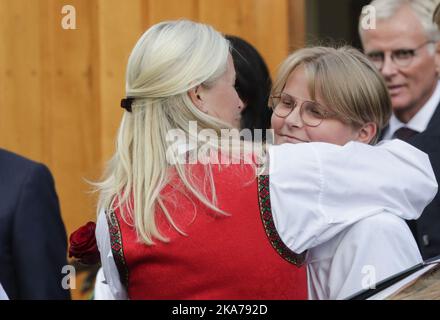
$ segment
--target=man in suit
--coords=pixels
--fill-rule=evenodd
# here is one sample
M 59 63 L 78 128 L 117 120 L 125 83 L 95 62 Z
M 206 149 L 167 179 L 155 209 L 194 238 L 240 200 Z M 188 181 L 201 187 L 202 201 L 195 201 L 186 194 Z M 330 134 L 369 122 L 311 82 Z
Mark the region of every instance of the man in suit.
M 0 281 L 9 299 L 70 299 L 70 291 L 62 288 L 62 269 L 67 263 L 67 240 L 65 228 L 61 218 L 58 200 L 52 176 L 49 170 L 44 166 L 7 151 L 0 149 Z
M 438 181 L 440 181 L 440 162 L 438 157 L 440 117 L 440 87 L 435 63 L 437 43 L 440 39 L 440 32 L 436 24 L 431 21 L 436 6 L 440 0 L 374 0 L 369 4 L 375 9 L 376 27 L 372 29 L 363 29 L 362 23 L 364 16 L 360 18 L 359 31 L 365 53 L 381 72 L 387 84 L 392 101 L 393 113 L 388 127 L 383 133 L 382 139 L 390 139 L 397 138 L 407 141 L 429 154 Z M 418 244 L 422 255 L 425 259 L 440 254 L 440 200 L 438 194 L 431 204 L 426 208 L 421 217 L 416 221 L 407 221 Z

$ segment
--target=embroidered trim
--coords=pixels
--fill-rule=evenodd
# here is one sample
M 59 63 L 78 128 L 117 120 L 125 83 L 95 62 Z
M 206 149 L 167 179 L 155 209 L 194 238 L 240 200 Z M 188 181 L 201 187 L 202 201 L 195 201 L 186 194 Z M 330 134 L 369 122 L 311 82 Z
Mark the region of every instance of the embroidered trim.
M 275 226 L 271 209 L 269 179 L 269 175 L 259 175 L 257 179 L 258 179 L 258 192 L 260 211 L 261 216 L 264 228 L 267 235 L 271 244 L 280 256 L 289 262 L 299 267 L 303 265 L 305 261 L 306 251 L 300 254 L 295 253 L 287 247 L 281 239 L 275 227 Z
M 109 227 L 110 239 L 113 256 L 116 265 L 120 276 L 121 282 L 127 289 L 128 287 L 128 270 L 125 259 L 123 250 L 122 239 L 122 235 L 119 223 L 116 216 L 115 212 L 113 210 L 108 214 L 106 214 L 107 220 Z

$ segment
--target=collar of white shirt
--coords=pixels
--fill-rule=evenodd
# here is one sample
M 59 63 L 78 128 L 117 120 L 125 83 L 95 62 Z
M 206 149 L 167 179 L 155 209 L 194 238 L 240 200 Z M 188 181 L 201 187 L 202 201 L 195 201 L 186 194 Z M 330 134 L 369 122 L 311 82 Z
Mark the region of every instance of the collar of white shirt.
M 387 140 L 392 139 L 393 135 L 396 131 L 402 127 L 406 126 L 410 129 L 420 132 L 425 131 L 440 101 L 440 82 L 438 82 L 435 90 L 433 94 L 428 101 L 412 119 L 406 124 L 402 122 L 393 114 L 390 119 L 389 126 L 384 135 L 383 140 Z
M 8 297 L 1 284 L 0 282 L 0 300 L 8 300 Z

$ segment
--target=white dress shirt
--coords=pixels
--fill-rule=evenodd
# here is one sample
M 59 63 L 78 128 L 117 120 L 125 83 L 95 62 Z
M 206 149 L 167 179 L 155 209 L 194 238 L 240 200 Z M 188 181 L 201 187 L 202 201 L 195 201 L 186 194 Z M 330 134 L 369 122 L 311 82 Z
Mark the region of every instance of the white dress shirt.
M 440 82 L 438 82 L 435 90 L 427 102 L 416 114 L 407 124 L 401 122 L 393 113 L 389 121 L 389 125 L 383 136 L 383 140 L 387 140 L 392 139 L 395 132 L 402 127 L 406 127 L 415 131 L 420 132 L 425 131 L 440 102 Z
M 95 290 L 94 294 L 95 300 L 128 300 L 128 295 L 125 288 L 120 280 L 120 277 L 113 256 L 111 247 L 110 234 L 105 213 L 102 209 L 98 215 L 95 232 L 98 248 L 100 252 L 101 262 L 102 267 L 98 272 L 95 283 Z
M 344 299 L 387 278 L 422 262 L 423 260 L 413 236 L 405 221 L 398 216 L 385 212 L 361 220 L 344 230 L 328 241 L 309 250 L 307 260 L 309 299 L 315 300 L 330 299 Z
M 115 286 L 120 285 L 119 275 L 117 275 L 117 284 L 113 283 L 111 286 L 107 284 L 104 274 L 103 268 L 100 268 L 96 276 L 95 283 L 94 296 L 94 300 L 116 300 L 114 299 L 122 300 L 126 300 L 127 298 L 124 287 L 121 287 L 117 290 L 110 290 Z
M 343 299 L 388 277 L 421 262 L 422 258 L 412 234 L 403 219 L 417 219 L 425 208 L 433 199 L 437 191 L 437 184 L 427 155 L 400 140 L 394 140 L 381 143 L 375 147 L 353 142 L 342 146 L 323 144 L 301 144 L 294 150 L 287 144 L 271 148 L 270 157 L 270 193 L 275 225 L 282 240 L 293 252 L 300 253 L 309 249 L 307 256 L 309 293 L 309 299 Z
M 405 240 L 413 235 L 397 231 L 399 238 L 391 232 L 388 239 L 387 233 L 394 230 L 393 223 L 396 227 L 405 222 L 394 217 L 413 219 L 418 217 L 424 208 L 434 197 L 437 191 L 437 184 L 427 155 L 406 143 L 398 140 L 392 140 L 373 147 L 362 143 L 351 142 L 343 147 L 324 143 L 290 144 L 274 146 L 269 149 L 270 161 L 269 169 L 271 202 L 275 225 L 282 239 L 291 250 L 298 253 L 325 244 L 336 247 L 333 240 L 344 232 L 352 239 L 359 238 L 362 245 L 359 249 L 343 250 L 342 259 L 359 258 L 359 265 L 371 262 L 361 258 L 381 249 L 378 243 L 371 246 L 364 240 L 372 236 L 366 228 L 380 228 L 375 224 L 381 221 L 398 221 L 385 224 L 383 237 L 390 246 L 384 245 L 379 256 L 384 263 L 379 265 L 375 259 L 372 263 L 378 268 L 379 277 L 399 269 L 401 265 L 408 264 L 406 260 L 389 252 L 400 247 L 395 241 Z M 355 283 L 345 290 L 332 289 L 342 287 L 348 275 L 347 262 L 341 260 L 337 263 L 332 261 L 331 266 L 341 266 L 341 277 L 333 277 L 334 273 L 319 262 L 335 251 L 324 250 L 326 255 L 320 255 L 318 249 L 310 255 L 309 290 L 313 291 L 310 297 L 329 298 L 328 292 L 338 291 L 333 297 L 339 297 L 361 289 L 361 284 Z M 96 287 L 109 285 L 113 297 L 117 299 L 127 299 L 127 294 L 120 281 L 118 272 L 112 256 L 108 228 L 104 212 L 100 212 L 97 223 L 96 236 L 102 262 L 104 278 Z M 410 248 L 410 263 L 419 261 L 420 255 Z M 350 228 L 354 228 L 357 222 L 372 217 L 370 223 L 360 224 L 350 234 Z M 395 264 L 399 267 L 387 268 L 383 273 L 381 267 Z M 319 287 L 331 288 L 323 291 L 312 289 Z M 357 282 L 358 277 L 353 277 L 351 281 Z M 350 241 L 345 241 L 345 245 L 350 247 Z M 313 266 L 318 260 L 318 268 Z M 103 292 L 108 292 L 108 288 L 103 288 Z
M 7 295 L 2 286 L 0 282 L 0 300 L 9 300 Z

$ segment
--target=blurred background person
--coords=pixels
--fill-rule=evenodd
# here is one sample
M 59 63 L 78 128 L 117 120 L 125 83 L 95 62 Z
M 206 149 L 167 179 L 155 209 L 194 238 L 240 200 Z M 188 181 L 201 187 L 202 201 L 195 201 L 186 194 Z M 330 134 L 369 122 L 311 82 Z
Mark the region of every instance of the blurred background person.
M 440 33 L 438 28 L 432 21 L 434 10 L 439 0 L 375 0 L 370 3 L 375 8 L 377 21 L 376 28 L 364 30 L 359 22 L 359 32 L 365 53 L 380 71 L 384 78 L 392 101 L 393 113 L 388 126 L 385 130 L 382 139 L 389 139 L 398 138 L 411 143 L 431 155 L 432 146 L 440 143 L 440 139 L 428 133 L 440 126 L 440 87 L 438 83 L 438 74 L 435 63 L 436 46 L 440 38 Z M 425 210 L 420 219 L 408 222 L 414 236 L 425 259 L 440 254 L 440 201 L 438 195 L 434 200 Z M 433 161 L 434 172 L 439 177 L 440 163 Z M 417 138 L 418 134 L 427 131 L 423 138 Z
M 47 167 L 0 148 L 0 192 L 1 196 L 0 207 L 0 282 L 10 299 L 70 299 L 70 290 L 62 288 L 62 280 L 64 276 L 62 269 L 67 263 L 67 243 L 65 227 L 62 220 L 53 178 Z
M 244 109 L 242 112 L 241 125 L 241 129 L 250 129 L 254 135 L 254 129 L 262 129 L 262 138 L 266 141 L 266 134 L 265 129 L 270 128 L 270 120 L 272 112 L 268 105 L 268 101 L 272 83 L 268 68 L 264 60 L 256 48 L 242 38 L 231 35 L 225 35 L 226 39 L 230 42 L 232 48 L 231 52 L 236 72 L 236 89 L 244 105 Z

